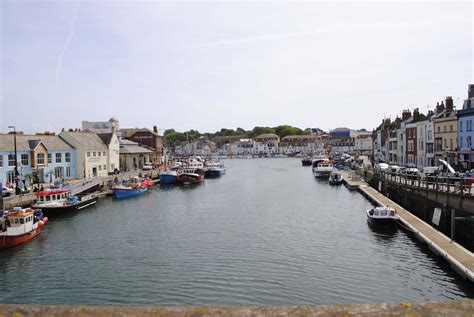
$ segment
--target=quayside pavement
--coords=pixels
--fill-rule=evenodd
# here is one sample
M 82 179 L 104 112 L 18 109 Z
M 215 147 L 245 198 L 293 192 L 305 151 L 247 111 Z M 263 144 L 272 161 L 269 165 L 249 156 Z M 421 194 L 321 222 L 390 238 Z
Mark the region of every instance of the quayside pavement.
M 387 206 L 395 209 L 402 224 L 415 234 L 417 238 L 427 244 L 432 251 L 447 260 L 450 264 L 452 268 L 462 276 L 474 283 L 474 257 L 472 253 L 457 243 L 451 240 L 443 234 L 432 227 L 428 224 L 394 202 L 371 187 L 356 174 L 343 170 L 342 174 L 345 184 L 352 189 L 357 189 L 365 196 L 380 206 Z

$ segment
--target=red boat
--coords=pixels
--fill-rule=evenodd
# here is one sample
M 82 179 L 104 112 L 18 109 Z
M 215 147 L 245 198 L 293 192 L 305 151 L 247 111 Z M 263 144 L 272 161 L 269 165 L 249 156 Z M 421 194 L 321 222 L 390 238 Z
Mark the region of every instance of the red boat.
M 0 249 L 16 246 L 32 239 L 41 233 L 41 227 L 48 221 L 48 217 L 43 217 L 41 211 L 36 211 L 29 209 L 14 208 L 14 211 L 0 211 Z

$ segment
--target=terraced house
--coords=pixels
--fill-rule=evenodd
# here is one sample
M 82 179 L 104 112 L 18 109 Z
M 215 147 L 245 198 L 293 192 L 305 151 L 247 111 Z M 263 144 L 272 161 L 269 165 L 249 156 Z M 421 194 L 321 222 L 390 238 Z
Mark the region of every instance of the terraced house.
M 457 150 L 458 146 L 458 118 L 454 109 L 452 97 L 448 96 L 445 100 L 446 104 L 446 108 L 443 102 L 437 105 L 437 111 L 433 118 L 435 139 L 435 162 L 438 162 L 438 159 L 444 159 L 454 166 L 458 164 Z
M 56 135 L 47 133 L 34 135 L 25 135 L 21 132 L 17 132 L 16 138 L 17 146 L 17 161 L 20 183 L 27 185 L 36 182 L 46 183 L 53 182 L 60 179 L 71 179 L 77 177 L 76 168 L 76 150 L 69 144 Z M 15 177 L 14 168 L 15 164 L 14 141 L 14 136 L 12 132 L 11 134 L 0 134 L 0 182 L 4 184 L 10 184 L 14 183 Z

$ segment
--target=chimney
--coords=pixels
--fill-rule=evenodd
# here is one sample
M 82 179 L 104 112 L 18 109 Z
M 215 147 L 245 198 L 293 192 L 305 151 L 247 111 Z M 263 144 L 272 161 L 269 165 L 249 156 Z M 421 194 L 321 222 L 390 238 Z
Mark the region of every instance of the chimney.
M 409 110 L 403 110 L 402 115 L 402 121 L 404 121 L 410 118 L 411 116 L 411 111 Z
M 470 84 L 468 87 L 468 99 L 474 98 L 474 84 Z
M 154 133 L 158 133 L 158 129 L 156 125 L 153 126 L 153 131 Z
M 444 105 L 443 101 L 440 105 L 439 103 L 439 101 L 436 106 L 436 113 L 438 114 L 444 111 Z
M 452 112 L 454 110 L 453 105 L 453 101 L 452 96 L 447 96 L 446 99 L 446 111 L 448 112 Z
M 420 115 L 419 110 L 419 108 L 415 108 L 417 109 L 414 109 L 413 116 L 414 120 L 419 120 Z

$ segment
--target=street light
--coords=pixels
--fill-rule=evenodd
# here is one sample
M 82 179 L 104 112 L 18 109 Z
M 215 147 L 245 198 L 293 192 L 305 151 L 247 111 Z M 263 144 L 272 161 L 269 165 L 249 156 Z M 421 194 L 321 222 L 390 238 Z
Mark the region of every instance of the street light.
M 15 184 L 15 193 L 17 196 L 20 192 L 20 190 L 18 186 L 18 179 L 19 175 L 18 171 L 17 154 L 17 149 L 16 134 L 16 130 L 15 126 L 8 126 L 9 129 L 13 129 L 14 141 L 14 162 Z

